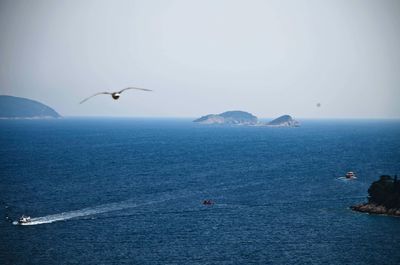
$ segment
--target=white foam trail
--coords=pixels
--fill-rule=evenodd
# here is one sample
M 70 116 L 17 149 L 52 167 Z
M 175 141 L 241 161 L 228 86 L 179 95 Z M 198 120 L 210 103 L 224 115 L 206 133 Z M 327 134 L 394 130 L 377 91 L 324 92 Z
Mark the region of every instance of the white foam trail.
M 113 207 L 112 205 L 108 206 L 104 206 L 96 208 L 87 208 L 79 210 L 60 213 L 41 217 L 34 218 L 33 217 L 29 223 L 23 223 L 20 225 L 35 225 L 42 224 L 51 223 L 59 221 L 62 221 L 74 218 L 88 216 L 90 215 L 103 213 L 111 211 L 123 209 L 120 205 L 120 207 Z
M 33 225 L 46 224 L 55 222 L 59 221 L 63 221 L 75 218 L 89 216 L 108 212 L 115 211 L 147 205 L 157 203 L 168 200 L 169 199 L 162 199 L 162 200 L 146 202 L 147 203 L 136 203 L 129 201 L 114 203 L 106 204 L 95 207 L 91 207 L 78 210 L 74 211 L 70 211 L 57 214 L 49 215 L 41 217 L 31 218 L 31 221 L 28 223 L 24 223 L 20 224 L 17 222 L 13 222 L 13 224 L 18 225 Z
M 357 177 L 351 178 L 342 177 L 338 177 L 337 180 L 346 181 L 351 181 L 357 179 Z
M 132 208 L 158 203 L 181 198 L 186 198 L 191 196 L 196 195 L 207 193 L 211 193 L 217 191 L 223 191 L 256 185 L 259 183 L 248 183 L 248 184 L 216 188 L 211 190 L 195 191 L 180 190 L 171 192 L 162 193 L 160 199 L 156 200 L 149 201 L 141 203 L 134 202 L 130 200 L 91 207 L 86 208 L 78 210 L 49 215 L 41 217 L 31 218 L 31 221 L 27 223 L 21 223 L 21 224 L 16 221 L 13 222 L 14 225 L 25 225 L 23 226 L 32 225 L 46 224 L 59 221 L 63 221 L 75 218 L 84 217 L 98 214 Z

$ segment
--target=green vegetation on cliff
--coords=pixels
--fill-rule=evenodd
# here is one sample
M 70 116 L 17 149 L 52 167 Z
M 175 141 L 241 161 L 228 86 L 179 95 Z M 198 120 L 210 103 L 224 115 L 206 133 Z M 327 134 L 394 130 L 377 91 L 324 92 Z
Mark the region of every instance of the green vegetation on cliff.
M 368 195 L 369 193 L 368 199 L 369 203 L 385 206 L 388 209 L 400 208 L 400 180 L 399 182 L 396 175 L 393 179 L 390 175 L 382 175 L 378 181 L 373 182 L 368 190 Z

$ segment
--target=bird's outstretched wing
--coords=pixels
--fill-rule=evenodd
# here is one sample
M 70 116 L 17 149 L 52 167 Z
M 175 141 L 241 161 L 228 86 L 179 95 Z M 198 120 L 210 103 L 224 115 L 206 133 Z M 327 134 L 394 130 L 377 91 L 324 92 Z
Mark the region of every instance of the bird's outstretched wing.
M 119 93 L 121 93 L 125 91 L 126 90 L 133 89 L 145 91 L 151 91 L 153 90 L 142 88 L 132 87 L 128 87 L 126 88 L 125 88 L 118 92 Z
M 79 103 L 80 104 L 81 104 L 93 97 L 98 96 L 96 95 L 107 94 L 111 95 L 113 93 L 107 92 L 100 92 L 98 93 L 97 93 L 91 96 L 86 98 Z

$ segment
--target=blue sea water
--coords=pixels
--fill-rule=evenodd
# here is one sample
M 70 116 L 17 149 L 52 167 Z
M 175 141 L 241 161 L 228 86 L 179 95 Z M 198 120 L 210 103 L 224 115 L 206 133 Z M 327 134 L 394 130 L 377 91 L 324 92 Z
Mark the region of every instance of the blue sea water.
M 329 120 L 321 121 L 303 120 L 301 128 L 281 128 L 202 126 L 185 119 L 79 119 L 67 118 L 56 120 L 18 120 L 0 121 L 0 264 L 400 264 L 400 218 L 363 214 L 350 211 L 349 206 L 366 200 L 368 186 L 382 174 L 400 174 L 400 122 L 377 120 Z M 11 224 L 23 214 L 29 214 L 33 219 L 32 225 L 20 226 Z M 357 172 L 358 179 L 351 181 L 337 179 L 350 170 Z M 217 204 L 210 206 L 201 205 L 202 199 L 213 199 Z

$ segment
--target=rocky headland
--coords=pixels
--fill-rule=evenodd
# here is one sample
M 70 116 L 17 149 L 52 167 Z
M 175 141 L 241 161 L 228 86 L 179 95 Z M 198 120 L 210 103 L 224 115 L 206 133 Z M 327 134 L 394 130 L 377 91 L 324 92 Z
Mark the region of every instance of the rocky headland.
M 359 204 L 351 206 L 350 208 L 355 211 L 372 214 L 389 215 L 395 216 L 399 216 L 400 218 L 400 208 L 389 208 L 389 209 L 382 205 L 378 205 L 373 203 L 361 203 L 363 204 Z
M 393 177 L 386 175 L 382 175 L 378 181 L 373 182 L 368 190 L 368 202 L 355 205 L 351 206 L 350 208 L 355 211 L 372 214 L 388 215 L 393 216 L 400 216 L 400 181 L 397 180 L 397 176 Z
M 259 121 L 257 117 L 252 114 L 248 112 L 242 111 L 229 111 L 219 114 L 211 114 L 207 115 L 193 121 L 202 124 L 210 124 L 231 125 L 235 125 L 258 126 L 281 127 L 299 127 L 300 123 L 292 118 L 290 115 L 284 115 L 277 118 L 269 122 L 263 122 Z
M 293 119 L 290 115 L 283 115 L 267 123 L 266 126 L 286 127 L 299 127 L 300 125 L 300 124 L 297 120 Z
M 59 118 L 62 116 L 55 111 L 55 110 L 48 106 L 44 104 L 37 101 L 31 100 L 26 98 L 16 97 L 12 96 L 0 95 L 0 119 L 36 119 Z

